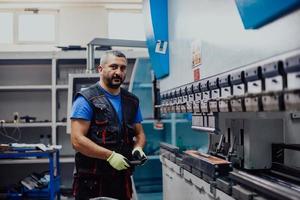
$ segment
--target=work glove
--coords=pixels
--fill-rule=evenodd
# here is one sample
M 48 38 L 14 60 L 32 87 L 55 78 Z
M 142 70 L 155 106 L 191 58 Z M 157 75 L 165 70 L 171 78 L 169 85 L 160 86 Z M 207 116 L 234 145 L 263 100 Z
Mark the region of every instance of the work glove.
M 111 166 L 117 170 L 123 170 L 128 168 L 129 166 L 129 165 L 126 161 L 127 159 L 122 155 L 113 151 L 113 152 L 109 157 L 107 160 Z
M 143 151 L 141 147 L 138 146 L 134 148 L 132 152 L 133 158 L 135 160 L 143 160 L 142 164 L 147 160 L 147 156 L 146 155 Z

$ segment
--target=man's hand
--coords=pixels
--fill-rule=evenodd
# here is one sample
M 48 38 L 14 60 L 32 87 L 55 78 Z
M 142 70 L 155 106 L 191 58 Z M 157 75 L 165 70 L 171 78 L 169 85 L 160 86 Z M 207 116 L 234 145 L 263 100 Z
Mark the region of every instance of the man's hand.
M 107 160 L 111 166 L 117 170 L 123 170 L 128 168 L 129 166 L 130 165 L 126 162 L 126 158 L 122 155 L 113 151 L 113 152 L 109 157 Z
M 138 160 L 142 160 L 144 158 L 148 159 L 147 158 L 147 157 L 145 153 L 143 151 L 141 147 L 138 146 L 134 148 L 132 152 L 133 157 L 134 157 Z

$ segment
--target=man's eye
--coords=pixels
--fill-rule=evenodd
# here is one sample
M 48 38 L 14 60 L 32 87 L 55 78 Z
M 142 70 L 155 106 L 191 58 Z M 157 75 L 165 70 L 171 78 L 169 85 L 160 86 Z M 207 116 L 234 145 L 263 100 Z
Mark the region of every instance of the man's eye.
M 112 68 L 114 70 L 118 68 L 118 65 L 111 65 L 110 68 Z
M 120 66 L 121 71 L 125 71 L 126 70 L 126 66 L 122 65 L 123 66 Z

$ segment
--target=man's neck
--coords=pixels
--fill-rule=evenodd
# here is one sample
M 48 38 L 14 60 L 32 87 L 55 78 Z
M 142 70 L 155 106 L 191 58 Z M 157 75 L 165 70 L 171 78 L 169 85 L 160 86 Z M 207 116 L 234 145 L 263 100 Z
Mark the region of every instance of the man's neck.
M 105 85 L 103 81 L 100 80 L 99 83 L 102 88 L 108 92 L 113 95 L 118 95 L 120 92 L 120 87 L 115 89 L 113 88 L 111 88 Z

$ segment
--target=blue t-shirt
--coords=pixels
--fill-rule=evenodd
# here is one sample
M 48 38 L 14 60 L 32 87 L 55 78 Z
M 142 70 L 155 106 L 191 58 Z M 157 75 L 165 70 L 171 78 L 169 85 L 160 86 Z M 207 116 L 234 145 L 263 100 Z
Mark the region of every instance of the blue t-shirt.
M 87 100 L 82 96 L 78 96 L 73 103 L 71 117 L 71 119 L 82 119 L 87 121 L 91 121 L 93 116 L 93 110 Z M 122 120 L 122 113 L 121 98 L 120 94 L 116 95 L 113 95 L 101 88 L 105 95 L 109 100 L 113 106 L 113 107 L 118 115 L 118 118 L 121 123 Z M 139 123 L 143 120 L 140 108 L 139 106 L 135 118 L 134 123 Z

